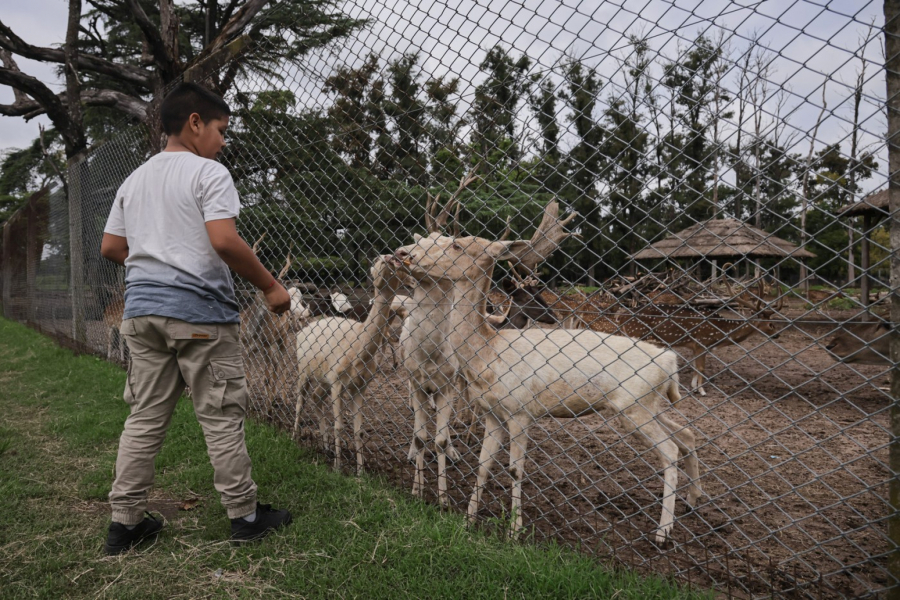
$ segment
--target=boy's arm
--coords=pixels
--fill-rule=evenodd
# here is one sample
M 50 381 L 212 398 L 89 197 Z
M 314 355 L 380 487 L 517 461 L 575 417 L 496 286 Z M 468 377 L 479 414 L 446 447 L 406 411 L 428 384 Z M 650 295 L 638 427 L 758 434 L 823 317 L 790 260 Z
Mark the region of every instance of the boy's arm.
M 102 239 L 100 253 L 104 258 L 120 265 L 124 265 L 124 261 L 128 257 L 129 249 L 127 242 L 127 238 L 108 233 L 104 233 Z
M 250 247 L 240 236 L 237 231 L 234 218 L 206 221 L 206 229 L 212 246 L 220 258 L 235 272 L 249 281 L 256 287 L 264 292 L 269 310 L 279 314 L 284 312 L 290 308 L 290 296 L 282 285 L 272 275 L 258 259 Z

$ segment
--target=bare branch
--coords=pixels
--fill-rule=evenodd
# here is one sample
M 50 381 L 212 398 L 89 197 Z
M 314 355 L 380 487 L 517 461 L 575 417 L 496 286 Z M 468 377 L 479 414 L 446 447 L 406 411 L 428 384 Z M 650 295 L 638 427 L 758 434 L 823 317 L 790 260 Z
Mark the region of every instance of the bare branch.
M 241 35 L 244 29 L 249 23 L 270 0 L 248 0 L 244 5 L 240 7 L 231 19 L 223 25 L 218 36 L 200 53 L 195 62 L 199 62 L 227 44 L 234 39 Z M 125 0 L 129 2 L 134 2 L 137 0 Z
M 21 72 L 11 53 L 7 50 L 3 48 L 0 48 L 0 64 L 9 69 Z M 14 100 L 14 104 L 9 106 L 15 107 L 21 105 L 26 105 L 33 102 L 27 96 L 17 88 L 13 88 Z
M 44 110 L 61 134 L 66 138 L 70 123 L 69 115 L 61 99 L 43 83 L 37 79 L 20 71 L 4 67 L 0 71 L 0 84 L 12 87 L 31 96 Z
M 75 63 L 76 68 L 83 71 L 89 71 L 104 74 L 125 81 L 139 85 L 149 90 L 153 89 L 154 74 L 136 66 L 114 63 L 92 55 L 81 54 Z M 59 49 L 40 47 L 29 44 L 16 35 L 11 29 L 0 21 L 0 47 L 20 56 L 42 62 L 65 64 L 65 52 Z
M 115 90 L 83 90 L 80 97 L 82 104 L 89 106 L 107 106 L 118 110 L 143 122 L 146 120 L 148 103 L 140 99 Z M 15 103 L 11 105 L 0 105 L 0 115 L 7 116 L 23 117 L 27 121 L 46 112 L 43 106 L 36 101 L 29 99 L 22 103 Z M 68 103 L 64 93 L 56 96 L 65 107 Z
M 137 0 L 124 0 L 129 9 L 132 13 L 135 21 L 149 45 L 151 52 L 158 67 L 164 75 L 164 79 L 168 80 L 174 77 L 178 73 L 177 62 L 177 58 L 169 55 L 167 48 L 162 35 L 155 25 L 149 18 Z
M 83 104 L 91 106 L 107 106 L 118 110 L 143 122 L 146 121 L 149 103 L 125 93 L 113 90 L 84 90 L 81 95 L 81 100 Z

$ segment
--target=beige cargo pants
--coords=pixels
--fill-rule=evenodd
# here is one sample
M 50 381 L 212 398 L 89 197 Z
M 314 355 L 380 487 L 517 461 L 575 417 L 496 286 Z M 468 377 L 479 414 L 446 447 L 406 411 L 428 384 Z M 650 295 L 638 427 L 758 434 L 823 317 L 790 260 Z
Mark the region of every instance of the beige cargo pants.
M 257 487 L 251 477 L 251 462 L 245 445 L 244 422 L 248 398 L 237 324 L 191 324 L 177 319 L 154 316 L 146 316 L 123 320 L 120 330 L 131 352 L 124 398 L 131 410 L 120 439 L 113 486 L 109 496 L 113 521 L 127 525 L 137 524 L 142 520 L 154 478 L 154 460 L 161 448 L 177 402 L 187 384 L 191 388 L 194 411 L 204 433 L 209 456 L 215 473 L 214 484 L 230 519 L 242 517 L 255 512 Z

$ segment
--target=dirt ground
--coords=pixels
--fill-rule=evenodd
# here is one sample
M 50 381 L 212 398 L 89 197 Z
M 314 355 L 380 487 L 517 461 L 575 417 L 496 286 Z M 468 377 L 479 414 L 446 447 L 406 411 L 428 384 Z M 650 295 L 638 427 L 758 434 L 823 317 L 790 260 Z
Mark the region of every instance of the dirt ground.
M 700 586 L 710 585 L 737 596 L 856 597 L 870 595 L 887 584 L 888 425 L 887 367 L 837 365 L 823 347 L 832 326 L 806 323 L 785 330 L 776 341 L 754 335 L 740 345 L 715 349 L 707 362 L 707 396 L 701 397 L 684 388 L 692 373 L 686 365 L 680 372 L 684 400 L 670 410 L 674 419 L 695 431 L 705 496 L 692 512 L 683 501 L 684 489 L 679 490 L 673 543 L 659 549 L 650 541 L 660 515 L 662 486 L 657 457 L 633 438 L 622 438 L 618 424 L 599 415 L 576 419 L 543 418 L 531 429 L 523 504 L 526 529 L 538 541 L 552 539 L 611 561 L 674 575 Z M 366 469 L 405 489 L 412 488 L 413 467 L 406 459 L 414 423 L 406 392 L 406 371 L 392 367 L 388 351 L 378 375 L 368 388 L 364 413 Z M 463 457 L 449 469 L 451 508 L 464 513 L 475 477 L 480 440 L 467 440 L 459 423 L 454 444 Z M 247 356 L 255 409 L 287 427 L 294 425 L 293 377 L 287 376 L 274 403 L 266 402 L 259 354 Z M 504 452 L 486 491 L 481 515 L 489 527 L 496 527 L 509 505 L 510 478 Z M 436 502 L 436 460 L 428 461 L 426 500 Z M 349 416 L 346 420 L 344 465 L 354 465 Z M 303 414 L 304 431 L 317 428 L 309 416 Z M 314 435 L 306 434 L 302 443 L 320 445 Z M 290 358 L 277 370 L 292 374 Z

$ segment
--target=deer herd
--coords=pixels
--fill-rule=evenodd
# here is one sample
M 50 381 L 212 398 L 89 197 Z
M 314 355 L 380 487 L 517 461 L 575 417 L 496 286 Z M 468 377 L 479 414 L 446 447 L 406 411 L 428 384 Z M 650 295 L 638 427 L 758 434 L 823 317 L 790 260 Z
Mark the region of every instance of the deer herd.
M 512 477 L 510 533 L 518 532 L 523 526 L 522 495 L 530 428 L 541 417 L 574 418 L 596 412 L 616 416 L 621 429 L 644 443 L 660 460 L 663 481 L 662 510 L 653 540 L 664 544 L 673 528 L 680 459 L 684 461 L 686 503 L 692 507 L 702 495 L 694 430 L 672 418 L 670 408 L 680 400 L 678 357 L 671 347 L 691 348 L 695 368 L 691 388 L 704 396 L 705 360 L 712 348 L 741 342 L 756 331 L 774 339 L 779 333 L 772 318 L 782 306 L 763 303 L 764 290 L 734 295 L 726 306 L 701 308 L 659 304 L 622 308 L 579 329 L 570 318 L 562 324 L 542 295 L 543 288 L 533 273 L 572 234 L 566 227 L 578 214 L 560 218 L 558 202 L 550 202 L 536 231 L 529 240 L 507 240 L 509 228 L 496 240 L 459 235 L 459 194 L 477 178 L 470 174 L 441 209 L 438 198 L 428 197 L 425 236 L 415 235 L 413 242 L 373 261 L 370 273 L 375 292 L 369 305 L 355 304 L 343 293 L 307 294 L 298 286 L 290 286 L 291 309 L 283 315 L 269 314 L 260 298 L 242 313 L 243 336 L 249 351 L 261 351 L 267 398 L 273 399 L 295 352 L 297 378 L 294 435 L 299 435 L 302 421 L 318 422 L 318 437 L 334 454 L 334 468 L 341 468 L 344 404 L 350 407 L 357 472 L 363 471 L 363 407 L 366 389 L 380 368 L 377 357 L 389 348 L 398 367 L 394 345 L 398 344 L 414 419 L 409 459 L 414 465 L 413 494 L 422 497 L 425 486 L 425 451 L 431 442 L 437 461 L 437 491 L 440 505 L 448 505 L 447 463 L 461 458 L 452 441 L 451 421 L 463 413 L 483 424 L 479 465 L 468 507 L 469 520 L 476 518 L 491 469 L 507 436 L 509 443 L 509 471 Z M 879 324 L 842 331 L 826 346 L 829 352 L 844 362 L 887 364 L 889 331 Z M 502 281 L 507 300 L 495 307 L 488 300 L 497 263 L 508 263 L 512 278 Z M 108 354 L 114 355 L 113 330 L 121 317 L 121 302 L 113 301 L 104 320 L 110 328 Z M 292 263 L 289 253 L 278 279 L 285 277 Z M 446 232 L 448 219 L 455 211 L 453 231 Z

